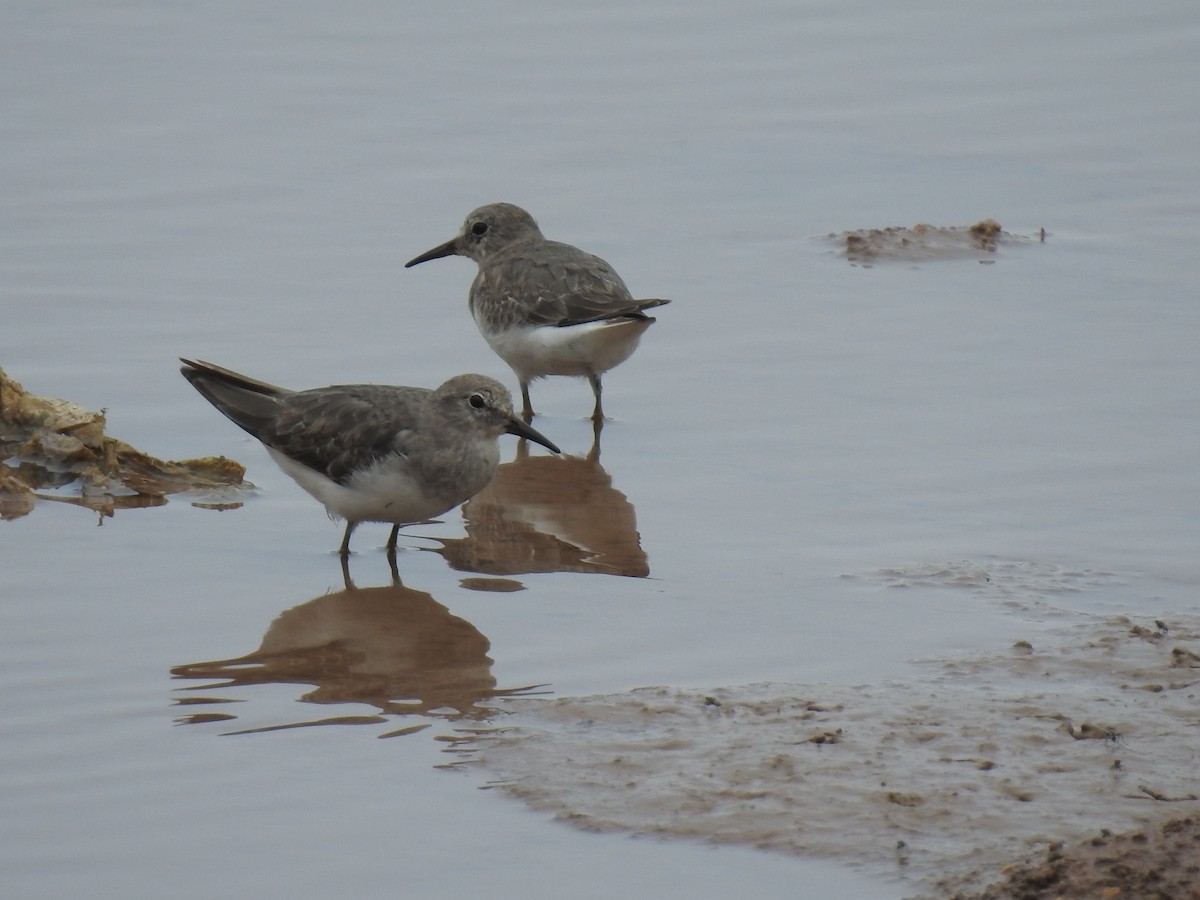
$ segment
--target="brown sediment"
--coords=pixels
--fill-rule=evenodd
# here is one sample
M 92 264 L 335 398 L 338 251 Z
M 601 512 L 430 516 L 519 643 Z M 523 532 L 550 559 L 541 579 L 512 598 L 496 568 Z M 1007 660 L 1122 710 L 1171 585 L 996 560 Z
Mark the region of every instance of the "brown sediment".
M 827 235 L 829 239 L 843 245 L 845 257 L 852 263 L 868 265 L 874 262 L 907 262 L 975 258 L 982 262 L 992 263 L 998 250 L 1002 245 L 1045 242 L 1045 228 L 1033 237 L 1006 233 L 995 219 L 987 218 L 968 226 L 934 226 L 929 224 L 863 229 Z
M 1118 834 L 1102 830 L 1092 837 L 1067 846 L 1061 842 L 1052 842 L 1041 856 L 1006 867 L 1004 878 L 976 893 L 955 893 L 952 900 L 1037 900 L 1099 898 L 1150 900 L 1193 900 L 1200 897 L 1200 818 L 1189 816 Z
M 219 491 L 245 486 L 243 465 L 222 456 L 174 461 L 159 460 L 107 434 L 105 413 L 92 411 L 72 402 L 31 394 L 0 369 L 0 461 L 0 518 L 13 519 L 31 513 L 37 498 L 76 503 L 109 515 L 116 509 L 165 504 L 167 495 L 189 491 Z M 79 496 L 49 496 L 37 492 L 67 486 L 79 487 Z
M 1191 664 L 1200 650 L 1200 617 L 1178 613 L 1139 621 L 1054 610 L 1062 625 L 989 652 L 921 661 L 912 681 L 872 685 L 762 684 L 694 691 L 655 687 L 596 697 L 509 701 L 503 733 L 478 739 L 477 756 L 503 791 L 578 827 L 746 845 L 804 856 L 837 859 L 872 873 L 900 878 L 920 897 L 1179 897 L 1200 899 L 1200 876 L 1183 863 L 1199 864 L 1200 785 L 1195 777 L 1196 705 L 1200 674 Z M 1016 584 L 1040 583 L 1042 595 L 1088 583 L 1102 573 L 1061 572 L 1055 568 L 999 564 L 946 566 L 933 572 L 935 583 L 957 583 L 986 570 L 968 588 L 1004 597 Z M 1156 881 L 1154 860 L 1177 868 L 1172 880 Z M 1129 838 L 1088 845 L 1099 829 Z M 1058 891 L 1032 892 L 1039 878 Z M 884 576 L 918 579 L 924 570 Z M 1011 893 L 991 886 L 1008 877 Z M 1085 887 L 1068 892 L 1072 878 Z

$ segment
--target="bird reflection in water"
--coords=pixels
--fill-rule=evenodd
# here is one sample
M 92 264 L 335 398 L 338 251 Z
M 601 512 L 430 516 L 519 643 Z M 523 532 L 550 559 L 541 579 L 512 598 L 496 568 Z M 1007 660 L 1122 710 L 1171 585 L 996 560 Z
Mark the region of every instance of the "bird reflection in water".
M 495 710 L 488 702 L 502 696 L 528 695 L 541 685 L 498 690 L 488 655 L 489 641 L 472 624 L 452 614 L 429 594 L 402 586 L 397 576 L 389 586 L 357 588 L 344 567 L 346 589 L 324 595 L 281 613 L 267 630 L 257 651 L 239 658 L 181 665 L 170 670 L 176 678 L 218 681 L 184 689 L 205 692 L 265 684 L 300 684 L 313 686 L 299 699 L 314 704 L 358 703 L 376 707 L 380 714 L 327 717 L 241 729 L 230 733 L 242 734 L 327 724 L 388 724 L 388 716 L 420 716 L 450 721 L 487 719 Z M 205 695 L 176 698 L 189 712 L 176 720 L 182 725 L 235 720 L 234 714 L 194 711 L 233 701 Z M 433 723 L 426 721 L 379 735 L 387 737 L 420 731 Z
M 519 442 L 515 461 L 498 466 L 490 484 L 462 506 L 467 538 L 442 540 L 439 551 L 456 570 L 497 575 L 544 572 L 580 572 L 642 577 L 649 575 L 647 554 L 641 549 L 634 507 L 621 492 L 612 487 L 612 478 L 600 464 L 599 428 L 587 457 L 531 455 L 526 441 Z

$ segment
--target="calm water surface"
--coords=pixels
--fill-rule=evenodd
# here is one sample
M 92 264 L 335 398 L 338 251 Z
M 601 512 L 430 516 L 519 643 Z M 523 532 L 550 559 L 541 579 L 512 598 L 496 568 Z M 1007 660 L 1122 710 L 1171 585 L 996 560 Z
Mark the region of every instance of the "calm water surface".
M 181 501 L 107 517 L 54 501 L 0 527 L 0 796 L 0 885 L 7 896 L 430 896 L 477 889 L 499 896 L 903 896 L 905 885 L 788 857 L 574 832 L 479 788 L 487 773 L 457 767 L 456 736 L 489 723 L 495 695 L 534 687 L 560 697 L 661 684 L 695 688 L 760 681 L 868 683 L 898 676 L 913 658 L 1000 644 L 1055 606 L 1153 616 L 1198 608 L 1200 321 L 1194 286 L 1199 15 L 1191 3 L 967 6 L 937 1 L 902 8 L 873 3 L 457 6 L 455 12 L 375 4 L 11 4 L 0 13 L 0 192 L 0 365 L 32 391 L 108 410 L 109 432 L 165 459 L 224 453 L 245 462 L 258 489 L 238 511 L 212 512 Z M 464 370 L 513 379 L 476 333 L 464 305 L 474 266 L 458 258 L 403 271 L 403 261 L 451 236 L 472 207 L 502 198 L 528 207 L 548 233 L 612 260 L 637 295 L 672 297 L 635 357 L 605 380 L 610 421 L 593 460 L 587 385 L 561 379 L 535 385 L 537 427 L 576 458 L 553 470 L 536 456 L 464 513 L 410 531 L 392 584 L 380 526 L 362 527 L 350 596 L 333 555 L 341 530 L 176 374 L 176 356 L 195 355 L 295 388 L 356 380 L 431 385 Z M 1004 248 L 989 266 L 969 260 L 851 267 L 821 235 L 845 229 L 910 224 L 966 225 L 990 215 L 1016 234 L 1048 230 L 1048 241 Z M 1033 574 L 1004 602 L 931 586 L 894 591 L 879 570 L 942 564 L 1016 565 Z

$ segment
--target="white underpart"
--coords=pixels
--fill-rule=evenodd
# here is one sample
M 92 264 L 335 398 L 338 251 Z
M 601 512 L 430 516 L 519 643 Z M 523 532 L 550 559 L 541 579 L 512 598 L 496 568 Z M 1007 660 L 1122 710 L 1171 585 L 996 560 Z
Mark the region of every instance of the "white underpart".
M 501 332 L 490 334 L 481 328 L 490 346 L 524 381 L 548 375 L 588 376 L 601 374 L 626 360 L 636 348 L 641 335 L 653 320 L 648 318 L 619 318 L 568 326 L 517 326 Z
M 323 504 L 331 517 L 339 517 L 353 522 L 370 521 L 406 524 L 420 521 L 441 514 L 449 508 L 445 502 L 424 492 L 414 480 L 403 457 L 393 456 L 355 474 L 348 485 L 342 485 L 268 446 L 268 452 L 278 465 L 306 491 Z

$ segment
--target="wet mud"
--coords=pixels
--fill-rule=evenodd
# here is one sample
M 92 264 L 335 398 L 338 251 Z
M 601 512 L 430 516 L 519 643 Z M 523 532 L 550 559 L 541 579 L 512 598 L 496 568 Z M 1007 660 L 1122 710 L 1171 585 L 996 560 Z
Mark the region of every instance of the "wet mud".
M 1055 842 L 1050 845 L 1040 859 L 1028 860 L 1008 867 L 1002 880 L 977 893 L 954 895 L 954 900 L 1050 900 L 1054 898 L 1093 898 L 1113 900 L 1192 900 L 1200 896 L 1200 817 L 1174 818 L 1155 826 L 1118 835 L 1102 830 L 1093 837 L 1068 846 Z
M 696 691 L 654 686 L 606 697 L 504 700 L 505 717 L 476 734 L 475 761 L 493 773 L 491 786 L 583 829 L 691 839 L 839 860 L 875 875 L 895 877 L 908 897 L 1196 897 L 1200 882 L 1177 861 L 1200 858 L 1194 851 L 1200 800 L 1200 617 L 1179 615 L 1135 620 L 1045 607 L 1046 624 L 1031 625 L 1028 638 L 983 654 L 918 661 L 912 681 L 867 685 L 770 683 Z M 1069 590 L 1097 575 L 1017 566 L 1009 576 L 978 582 L 987 590 L 1016 592 L 1015 584 L 1041 577 L 1050 591 Z M 970 579 L 971 566 L 950 566 L 940 577 Z M 901 576 L 890 570 L 869 576 L 887 581 Z M 915 579 L 939 575 L 932 570 L 911 573 Z
M 870 265 L 877 262 L 925 262 L 956 259 L 977 259 L 984 264 L 994 262 L 997 252 L 1003 247 L 1046 241 L 1045 229 L 1030 237 L 1004 231 L 995 219 L 985 219 L 969 226 L 938 226 L 919 224 L 909 227 L 900 226 L 856 230 L 827 235 L 827 239 L 840 245 L 847 260 L 856 265 Z

